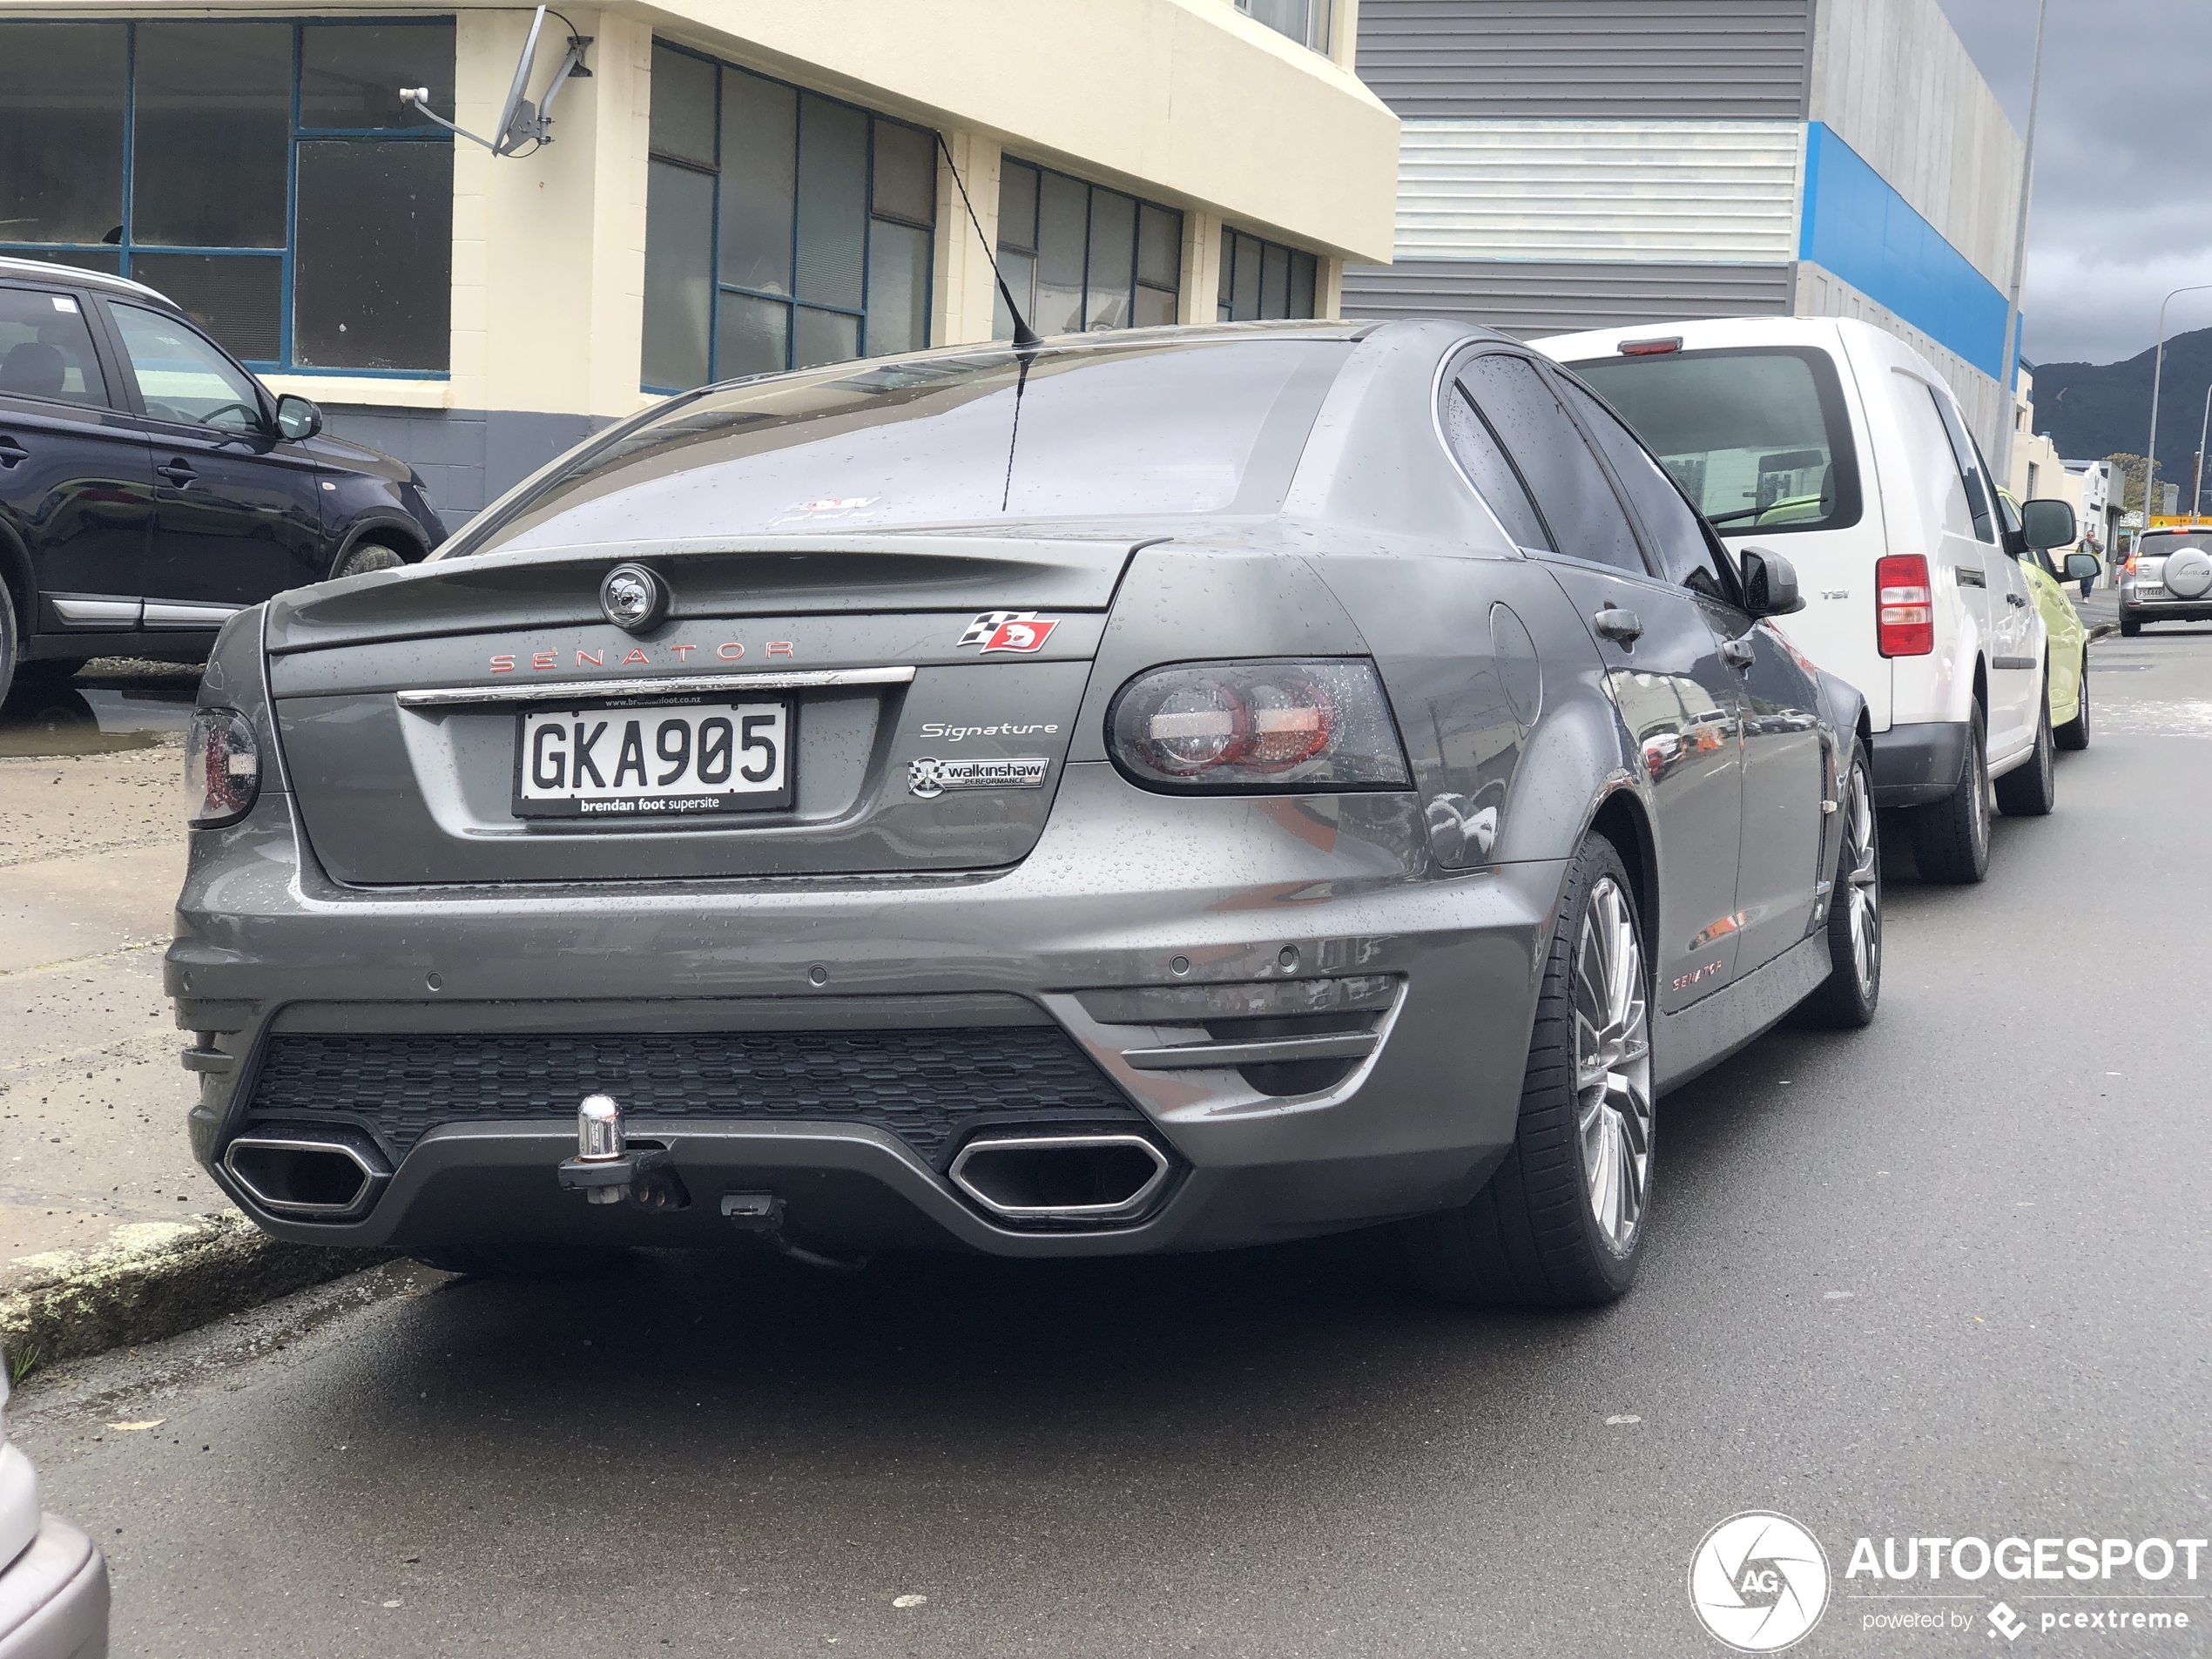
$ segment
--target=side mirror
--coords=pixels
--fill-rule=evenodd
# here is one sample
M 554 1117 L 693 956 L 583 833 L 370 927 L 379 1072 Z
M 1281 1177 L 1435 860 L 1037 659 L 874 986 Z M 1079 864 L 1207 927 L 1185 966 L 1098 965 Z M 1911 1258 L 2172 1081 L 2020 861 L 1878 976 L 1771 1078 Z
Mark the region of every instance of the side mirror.
M 277 429 L 281 437 L 293 442 L 314 436 L 323 428 L 324 418 L 320 408 L 309 399 L 294 394 L 285 394 L 278 399 L 275 415 Z
M 2073 552 L 2067 555 L 2064 564 L 2064 577 L 2067 581 L 2091 580 L 2101 573 L 2101 567 L 2099 560 L 2093 555 L 2082 552 Z
M 1756 618 L 1792 614 L 1804 608 L 1793 565 L 1784 556 L 1763 550 L 1746 547 L 1740 556 L 1748 610 Z
M 2022 534 L 2028 546 L 2040 551 L 2070 544 L 2080 539 L 2073 505 L 2061 500 L 2044 498 L 2027 501 L 2021 507 Z

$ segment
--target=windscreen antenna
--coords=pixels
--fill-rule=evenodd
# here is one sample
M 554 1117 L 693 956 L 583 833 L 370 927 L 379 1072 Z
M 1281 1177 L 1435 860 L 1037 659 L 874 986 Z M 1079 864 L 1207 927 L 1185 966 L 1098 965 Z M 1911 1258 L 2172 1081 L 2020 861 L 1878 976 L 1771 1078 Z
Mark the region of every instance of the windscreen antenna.
M 998 290 L 1008 308 L 1013 325 L 1012 343 L 1017 352 L 1028 353 L 1042 346 L 1042 340 L 1031 328 L 1016 305 L 995 255 L 990 239 L 985 235 L 958 170 L 941 132 L 935 135 L 938 149 L 942 152 L 975 232 L 993 267 Z
M 567 52 L 537 105 L 533 105 L 526 95 L 548 7 L 537 6 L 513 79 L 496 125 L 496 138 L 487 139 L 460 127 L 428 108 L 428 87 L 401 88 L 397 91 L 402 105 L 415 109 L 436 125 L 491 150 L 496 157 L 526 154 L 551 141 L 552 109 L 557 97 L 570 78 L 591 78 L 591 73 L 583 61 L 593 37 L 578 36 L 564 16 L 560 20 L 570 29 Z

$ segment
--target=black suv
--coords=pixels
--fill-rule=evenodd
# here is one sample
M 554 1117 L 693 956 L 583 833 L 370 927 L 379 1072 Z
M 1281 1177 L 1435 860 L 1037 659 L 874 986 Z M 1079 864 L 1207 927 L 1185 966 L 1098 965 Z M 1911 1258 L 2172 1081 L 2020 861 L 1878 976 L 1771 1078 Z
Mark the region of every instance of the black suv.
M 285 589 L 421 559 L 446 533 L 406 463 L 321 433 L 322 413 L 307 398 L 274 395 L 160 293 L 126 280 L 59 266 L 0 258 L 0 696 L 18 671 L 64 674 L 95 655 L 203 661 L 227 616 Z

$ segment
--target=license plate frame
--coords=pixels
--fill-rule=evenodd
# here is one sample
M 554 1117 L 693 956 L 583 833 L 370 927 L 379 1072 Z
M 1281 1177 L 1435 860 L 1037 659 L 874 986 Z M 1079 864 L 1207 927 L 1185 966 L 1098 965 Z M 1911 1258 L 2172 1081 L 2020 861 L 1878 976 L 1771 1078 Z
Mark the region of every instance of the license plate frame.
M 589 700 L 516 711 L 510 803 L 513 817 L 526 823 L 548 826 L 618 825 L 625 828 L 701 824 L 738 814 L 749 817 L 790 810 L 795 805 L 797 699 L 789 696 L 758 695 Z M 568 763 L 579 745 L 599 786 L 581 791 L 568 786 L 575 776 Z M 671 725 L 685 727 L 682 765 L 667 752 Z M 634 758 L 645 786 L 617 787 Z M 774 751 L 766 778 L 754 778 L 764 745 Z M 557 768 L 559 783 L 547 782 Z

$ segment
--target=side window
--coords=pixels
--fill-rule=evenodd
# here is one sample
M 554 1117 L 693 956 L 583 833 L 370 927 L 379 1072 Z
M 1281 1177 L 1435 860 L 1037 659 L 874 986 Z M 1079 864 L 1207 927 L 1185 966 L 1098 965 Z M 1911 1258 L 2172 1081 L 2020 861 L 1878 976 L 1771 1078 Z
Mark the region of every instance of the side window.
M 1730 600 L 1730 583 L 1703 524 L 1676 484 L 1610 410 L 1588 393 L 1570 382 L 1564 386 L 1564 395 L 1590 430 L 1614 469 L 1640 519 L 1669 578 L 1725 604 Z
M 1972 442 L 1948 400 L 1932 386 L 1928 389 L 1942 423 L 1964 486 L 1977 538 L 1985 543 L 1997 542 L 1989 492 Z
M 1496 354 L 1477 357 L 1462 371 L 1461 381 L 1532 495 L 1559 552 L 1639 574 L 1649 574 L 1627 516 L 1592 451 L 1532 363 L 1518 356 Z
M 118 325 L 149 417 L 231 431 L 259 433 L 264 429 L 259 395 L 252 380 L 206 340 L 177 319 L 133 305 L 111 301 L 111 311 Z
M 1450 448 L 1478 491 L 1517 545 L 1551 551 L 1553 543 L 1528 491 L 1478 409 L 1464 382 L 1454 381 L 1444 393 L 1444 427 Z
M 109 399 L 79 301 L 68 295 L 26 289 L 0 288 L 0 394 L 34 397 L 91 406 L 105 406 Z

